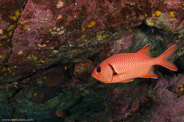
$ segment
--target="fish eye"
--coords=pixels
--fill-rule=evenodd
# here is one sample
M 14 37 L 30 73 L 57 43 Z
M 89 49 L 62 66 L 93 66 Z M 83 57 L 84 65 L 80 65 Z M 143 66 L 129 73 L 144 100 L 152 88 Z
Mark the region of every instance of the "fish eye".
M 98 66 L 96 70 L 99 74 L 101 72 L 101 68 Z

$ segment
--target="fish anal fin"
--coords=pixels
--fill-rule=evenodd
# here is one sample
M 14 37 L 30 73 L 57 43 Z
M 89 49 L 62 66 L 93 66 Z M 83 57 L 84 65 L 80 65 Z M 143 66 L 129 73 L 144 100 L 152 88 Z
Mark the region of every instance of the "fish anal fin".
M 139 53 L 142 53 L 150 57 L 151 56 L 150 53 L 150 45 L 146 44 L 148 45 L 146 45 L 141 49 L 137 52 Z
M 151 78 L 158 79 L 158 76 L 154 73 L 153 68 L 152 66 L 147 74 L 142 76 L 144 78 Z
M 158 79 L 158 76 L 157 75 L 153 75 L 149 74 L 151 75 L 148 74 L 141 77 L 145 78 L 149 78 Z
M 134 80 L 135 79 L 128 79 L 126 80 L 121 81 L 118 83 L 121 83 L 130 82 Z

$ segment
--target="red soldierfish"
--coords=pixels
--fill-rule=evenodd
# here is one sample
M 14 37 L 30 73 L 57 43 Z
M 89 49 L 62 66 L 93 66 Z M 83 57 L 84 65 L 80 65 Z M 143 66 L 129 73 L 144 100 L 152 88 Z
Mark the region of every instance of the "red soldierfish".
M 102 82 L 107 83 L 122 83 L 130 81 L 133 81 L 133 79 L 138 77 L 141 78 L 152 78 L 156 79 L 159 77 L 155 74 L 154 74 L 152 66 L 155 65 L 160 65 L 174 71 L 177 71 L 177 67 L 171 62 L 168 60 L 170 56 L 174 53 L 177 48 L 177 44 L 172 46 L 168 49 L 161 55 L 157 57 L 153 58 L 149 55 L 149 51 L 150 47 L 149 45 L 144 46 L 142 49 L 135 53 L 124 53 L 116 54 L 110 57 L 105 60 L 93 70 L 92 74 L 92 78 L 93 77 Z

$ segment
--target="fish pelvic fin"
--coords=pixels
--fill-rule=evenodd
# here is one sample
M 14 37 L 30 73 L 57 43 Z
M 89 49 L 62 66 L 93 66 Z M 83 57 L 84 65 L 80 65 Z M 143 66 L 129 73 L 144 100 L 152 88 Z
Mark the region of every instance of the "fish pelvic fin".
M 160 65 L 173 71 L 177 71 L 178 69 L 176 65 L 169 61 L 169 57 L 173 55 L 172 54 L 176 51 L 177 47 L 177 45 L 174 45 L 172 46 L 168 49 L 162 54 L 156 58 L 158 63 L 158 65 Z
M 146 45 L 136 53 L 142 53 L 150 57 L 151 57 L 150 52 L 150 45 L 148 44 Z

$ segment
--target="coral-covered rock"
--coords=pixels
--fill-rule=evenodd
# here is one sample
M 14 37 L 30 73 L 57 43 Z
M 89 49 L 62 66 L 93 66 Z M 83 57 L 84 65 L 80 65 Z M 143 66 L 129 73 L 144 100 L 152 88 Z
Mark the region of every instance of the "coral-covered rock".
M 184 103 L 183 105 L 184 97 L 183 98 L 184 90 L 184 78 L 182 75 L 181 77 L 177 77 L 168 81 L 164 79 L 160 79 L 157 85 L 156 95 L 156 99 L 157 105 L 155 108 L 153 115 L 153 122 L 168 121 L 184 121 L 182 113 L 184 113 Z
M 14 32 L 18 23 L 19 23 L 18 21 L 21 14 L 21 10 L 24 6 L 25 5 L 25 1 L 23 0 L 9 0 L 3 1 L 5 0 L 0 0 L 0 51 L 0 64 L 5 63 L 6 63 L 10 56 L 12 51 L 12 39 L 11 41 Z
M 55 66 L 50 68 L 49 68 L 45 70 L 41 70 L 37 72 L 32 76 L 25 78 L 24 79 L 19 81 L 18 86 L 20 88 L 24 88 L 22 89 L 29 88 L 33 88 L 43 86 L 58 87 L 62 87 L 62 85 L 64 85 L 68 80 L 68 76 L 66 72 L 66 71 L 63 66 Z
M 152 11 L 152 15 L 147 17 L 146 20 L 147 25 L 151 27 L 156 27 L 160 29 L 162 29 L 166 31 L 174 33 L 178 33 L 183 34 L 184 32 L 184 22 L 183 11 L 184 13 L 183 6 L 183 1 L 181 0 L 174 0 L 176 1 L 170 0 L 164 0 L 162 1 L 150 1 L 150 5 L 153 7 Z
M 16 94 L 17 90 L 17 84 L 15 83 L 11 83 L 13 84 L 9 84 L 5 86 L 0 86 L 0 92 L 1 90 L 0 95 L 0 109 L 1 107 L 0 112 L 0 119 L 11 118 L 12 116 L 12 112 L 13 114 L 14 109 L 13 105 L 11 103 L 15 94 Z
M 47 86 L 56 87 L 60 86 L 61 87 L 64 83 L 68 81 L 67 76 L 67 74 L 65 72 L 63 67 L 53 67 L 53 68 L 46 70 L 43 74 L 42 72 L 43 76 L 43 79 L 45 83 Z
M 23 11 L 22 12 L 19 20 L 19 24 L 17 24 L 16 30 L 13 34 L 12 39 L 12 53 L 8 61 L 8 66 L 10 67 L 12 76 L 16 79 L 27 76 L 42 68 L 48 67 L 54 63 L 59 61 L 63 63 L 70 62 L 77 60 L 82 57 L 87 57 L 91 56 L 102 49 L 97 46 L 107 43 L 109 41 L 113 31 L 117 30 L 121 26 L 127 28 L 134 27 L 141 24 L 144 19 L 144 10 L 146 8 L 145 4 L 140 3 L 133 1 L 134 2 L 120 1 L 96 1 L 76 0 L 74 3 L 72 0 L 66 1 L 46 1 L 38 2 L 34 0 L 28 0 Z M 141 6 L 143 9 L 140 9 Z
M 176 33 L 184 33 L 184 26 L 183 22 L 180 21 L 182 20 L 178 20 L 174 17 L 171 17 L 171 13 L 172 13 L 171 11 L 169 15 L 169 13 L 163 13 L 158 17 L 151 17 L 146 19 L 146 21 L 147 25 L 153 27 L 157 27 L 159 29 L 163 29 L 169 32 Z
M 150 101 L 148 100 L 150 99 L 148 93 L 144 91 L 146 91 L 148 90 L 148 86 L 146 85 L 131 85 L 133 86 L 129 86 L 126 90 L 126 88 L 116 88 L 109 92 L 105 98 L 106 104 L 107 102 L 107 107 L 109 111 L 110 114 L 114 120 L 115 121 L 125 120 L 129 117 L 134 115 L 137 111 L 143 111 L 142 107 L 145 106 L 147 106 Z M 137 99 L 134 99 L 135 98 Z
M 78 62 L 75 66 L 74 71 L 74 75 L 78 78 L 82 80 L 87 80 L 89 78 L 94 67 L 93 63 L 89 60 L 83 60 L 85 61 Z
M 111 48 L 110 52 L 107 53 L 114 54 L 119 53 L 124 51 L 124 52 L 129 50 L 127 49 L 130 49 L 131 44 L 132 46 L 133 40 L 133 34 L 129 31 L 125 31 L 121 34 L 123 35 L 118 39 L 114 41 L 109 42 L 110 50 Z
M 11 80 L 11 75 L 13 78 L 12 70 L 11 72 L 11 67 L 9 67 L 8 68 L 7 63 L 11 54 L 13 50 L 12 49 L 12 38 L 16 28 L 19 23 L 19 21 L 18 21 L 20 17 L 22 9 L 26 3 L 24 0 L 5 0 L 7 1 L 0 0 L 0 51 L 1 49 L 0 54 L 0 80 L 3 80 L 4 82 L 4 77 L 6 77 L 6 80 Z
M 171 61 L 175 61 L 179 69 L 179 73 L 184 73 L 183 66 L 184 44 L 183 39 L 184 29 L 183 18 L 184 20 L 183 8 L 184 4 L 182 0 L 119 0 L 49 0 L 0 0 L 0 97 L 0 118 L 32 118 L 36 121 L 84 121 L 88 120 L 97 121 L 119 121 L 127 119 L 129 121 L 141 118 L 149 112 L 150 104 L 153 104 L 150 100 L 150 95 L 153 91 L 152 86 L 153 83 L 149 80 L 140 84 L 136 82 L 125 84 L 103 84 L 90 77 L 91 68 L 97 65 L 106 58 L 114 54 L 119 53 L 136 52 L 147 44 L 151 44 L 151 56 L 157 56 L 164 52 L 167 48 L 174 44 L 178 44 L 178 49 L 175 54 L 171 57 Z M 179 78 L 178 82 L 173 79 L 170 84 L 165 80 L 160 80 L 156 91 L 156 105 L 154 113 L 164 121 L 172 112 L 165 107 L 173 106 L 174 115 L 171 120 L 181 120 L 178 112 L 183 112 L 183 108 L 181 100 L 183 100 L 183 81 Z M 158 71 L 166 76 L 175 76 L 176 73 L 172 72 L 168 73 L 158 67 Z M 177 106 L 174 102 L 178 102 L 181 109 L 176 110 Z M 153 120 L 159 120 L 156 116 Z
M 62 91 L 62 88 L 52 87 L 40 87 L 38 88 L 33 92 L 31 101 L 35 102 L 36 103 L 43 103 L 51 99 L 56 96 L 58 96 L 56 95 Z
M 68 109 L 73 105 L 80 99 L 80 95 L 78 91 L 74 90 L 75 89 L 65 91 L 51 99 L 48 99 L 52 97 L 53 97 L 53 93 L 50 93 L 54 91 L 57 92 L 53 89 L 46 88 L 48 89 L 42 88 L 40 90 L 38 88 L 36 91 L 32 89 L 23 90 L 16 94 L 14 98 L 15 102 L 13 105 L 13 106 L 17 111 L 15 112 L 24 114 L 30 118 L 33 118 L 37 120 L 42 120 L 48 118 L 56 118 L 55 111 L 59 109 L 64 111 Z M 34 96 L 35 98 L 38 94 L 41 98 L 40 99 L 36 99 L 34 100 L 43 100 L 41 101 L 34 101 L 30 102 L 31 99 L 32 101 Z M 42 93 L 46 95 L 44 96 L 43 97 L 45 99 L 42 99 L 42 96 L 42 95 L 39 94 Z M 16 116 L 16 118 L 20 118 L 22 116 Z M 40 92 L 36 95 L 35 93 L 38 92 L 38 91 Z M 69 91 L 71 92 L 68 92 Z
M 0 56 L 2 61 L 6 63 L 6 65 L 2 65 L 0 70 L 1 78 L 5 81 L 10 81 L 17 80 L 32 74 L 40 69 L 45 68 L 57 62 L 62 62 L 62 63 L 78 61 L 82 57 L 89 57 L 103 49 L 105 44 L 110 41 L 112 36 L 117 35 L 124 35 L 124 36 L 116 39 L 115 47 L 114 53 L 127 49 L 127 51 L 132 43 L 132 33 L 124 33 L 122 34 L 120 29 L 140 26 L 145 19 L 148 26 L 152 25 L 161 29 L 175 33 L 180 33 L 179 37 L 182 37 L 183 31 L 183 16 L 179 16 L 183 14 L 183 4 L 182 0 L 171 2 L 171 0 L 157 1 L 147 1 L 143 0 L 139 1 L 111 1 L 107 0 L 101 1 L 94 0 L 96 1 L 77 0 L 74 2 L 71 0 L 67 1 L 63 0 L 46 1 L 38 2 L 34 0 L 29 0 L 26 2 L 13 2 L 9 0 L 5 2 L 1 2 L 2 11 L 4 11 L 9 8 L 8 4 L 12 4 L 14 6 L 9 11 L 3 12 L 0 17 L 1 24 L 0 27 L 1 44 L 2 51 Z M 112 32 L 120 32 L 120 33 L 114 34 Z M 164 8 L 162 12 L 159 8 Z M 21 12 L 20 10 L 25 6 L 25 7 Z M 10 15 L 8 18 L 4 15 Z

